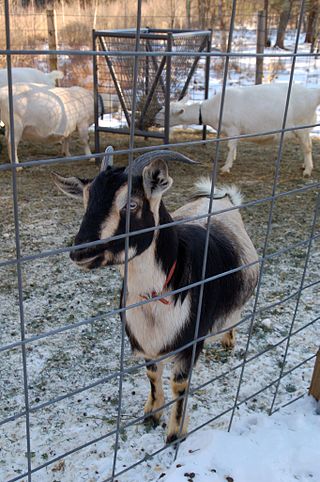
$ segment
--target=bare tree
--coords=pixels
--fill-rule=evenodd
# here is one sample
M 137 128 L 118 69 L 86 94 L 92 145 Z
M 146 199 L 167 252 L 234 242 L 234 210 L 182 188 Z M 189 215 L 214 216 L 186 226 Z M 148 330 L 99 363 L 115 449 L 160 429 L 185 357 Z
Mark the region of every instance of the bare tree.
M 284 41 L 286 29 L 289 21 L 292 7 L 293 3 L 294 0 L 283 0 L 282 4 L 279 21 L 276 40 L 275 47 L 280 47 L 278 48 L 284 49 Z
M 189 29 L 191 28 L 191 0 L 186 0 L 186 4 L 185 2 L 186 8 L 187 25 L 188 30 Z
M 220 48 L 222 52 L 225 52 L 227 48 L 227 33 L 226 29 L 227 29 L 225 21 L 225 15 L 223 9 L 223 0 L 219 0 L 218 7 L 218 14 L 220 30 L 221 40 L 220 44 Z
M 171 10 L 170 19 L 170 27 L 172 30 L 175 26 L 176 16 L 177 7 L 176 0 L 170 0 L 170 12 Z
M 202 0 L 198 0 L 198 7 L 199 21 L 199 25 L 201 29 L 204 29 L 205 27 L 206 16 L 205 15 L 205 2 Z
M 264 0 L 264 4 L 265 18 L 265 47 L 269 47 L 270 45 L 269 43 L 270 41 L 268 37 L 268 14 L 269 4 L 269 0 Z
M 311 52 L 313 52 L 315 43 L 317 37 L 318 31 L 318 19 L 320 11 L 320 9 L 319 0 L 309 0 L 308 10 L 307 17 L 307 22 L 305 42 L 307 43 L 311 43 Z

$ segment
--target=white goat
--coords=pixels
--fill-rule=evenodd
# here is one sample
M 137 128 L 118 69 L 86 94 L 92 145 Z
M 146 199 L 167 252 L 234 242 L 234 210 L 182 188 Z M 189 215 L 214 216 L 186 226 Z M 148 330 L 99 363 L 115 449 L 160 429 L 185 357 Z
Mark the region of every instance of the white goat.
M 91 155 L 88 139 L 88 128 L 94 121 L 94 106 L 93 95 L 86 89 L 79 87 L 61 88 L 33 83 L 17 83 L 13 87 L 14 126 L 15 142 L 14 146 L 16 161 L 19 162 L 17 155 L 17 148 L 21 139 L 31 140 L 54 141 L 62 140 L 62 153 L 70 157 L 69 140 L 72 133 L 77 130 L 86 155 Z M 0 116 L 7 127 L 6 136 L 9 156 L 11 161 L 10 126 L 10 121 L 8 101 L 8 88 L 3 86 L 0 90 Z
M 45 73 L 39 70 L 34 68 L 24 67 L 13 67 L 12 70 L 12 77 L 13 83 L 18 83 L 22 82 L 29 83 L 39 83 L 48 85 L 54 87 L 56 79 L 62 79 L 64 75 L 62 71 L 55 70 L 49 73 Z M 0 69 L 0 87 L 7 85 L 7 69 Z
M 231 87 L 226 89 L 221 128 L 221 134 L 228 137 L 255 134 L 276 130 L 282 127 L 283 119 L 288 88 L 288 84 L 264 84 L 245 87 Z M 205 124 L 218 129 L 221 98 L 221 92 L 209 99 L 201 102 L 188 103 L 188 101 L 172 102 L 170 106 L 170 126 L 197 124 Z M 316 109 L 320 102 L 320 89 L 312 89 L 299 85 L 293 85 L 290 98 L 286 127 L 296 127 L 306 125 L 316 124 Z M 286 134 L 286 137 L 295 137 L 300 143 L 304 154 L 303 175 L 310 176 L 313 168 L 312 153 L 312 144 L 310 133 L 312 128 L 296 130 Z M 225 165 L 221 168 L 222 173 L 229 172 L 235 159 L 238 140 L 228 140 L 228 155 Z M 246 141 L 261 143 L 273 142 L 279 140 L 280 134 L 276 133 L 265 136 L 246 138 Z M 156 124 L 164 126 L 164 108 L 155 117 Z

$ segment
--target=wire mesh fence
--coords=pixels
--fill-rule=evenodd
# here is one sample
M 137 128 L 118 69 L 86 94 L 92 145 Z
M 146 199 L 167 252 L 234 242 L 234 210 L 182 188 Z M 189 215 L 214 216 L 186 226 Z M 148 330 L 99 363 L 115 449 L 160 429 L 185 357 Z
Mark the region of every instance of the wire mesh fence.
M 300 155 L 295 146 L 286 151 L 285 134 L 314 127 L 318 124 L 287 126 L 291 94 L 298 61 L 316 62 L 316 55 L 299 51 L 299 44 L 305 1 L 301 2 L 299 19 L 291 52 L 285 52 L 290 65 L 285 106 L 280 129 L 231 137 L 222 137 L 225 95 L 230 84 L 230 69 L 234 60 L 256 58 L 254 51 L 244 54 L 234 50 L 236 4 L 234 0 L 225 52 L 202 52 L 203 64 L 208 57 L 213 68 L 220 61 L 222 99 L 216 133 L 205 140 L 196 136 L 173 136 L 172 144 L 138 142 L 135 136 L 136 124 L 131 122 L 127 144 L 108 134 L 103 143 L 115 145 L 114 160 L 117 167 L 123 162 L 127 167 L 127 184 L 122 209 L 123 229 L 74 245 L 73 236 L 79 229 L 82 212 L 75 201 L 62 198 L 55 189 L 50 172 L 52 168 L 67 177 L 76 175 L 82 179 L 97 176 L 96 166 L 89 163 L 91 154 L 55 158 L 56 151 L 31 150 L 31 160 L 24 161 L 29 146 L 22 144 L 20 165 L 12 146 L 11 160 L 0 164 L 3 212 L 2 230 L 1 283 L 1 434 L 3 438 L 0 470 L 5 481 L 97 480 L 101 481 L 139 480 L 141 473 L 148 480 L 156 480 L 159 467 L 171 463 L 178 454 L 181 439 L 214 422 L 230 430 L 239 407 L 272 412 L 306 394 L 319 342 L 319 170 L 316 166 L 309 181 L 296 172 Z M 198 173 L 209 175 L 212 180 L 207 207 L 195 213 L 189 210 L 184 218 L 169 218 L 160 225 L 133 225 L 130 205 L 135 199 L 135 158 L 142 153 L 161 150 L 165 147 L 181 151 L 197 160 L 207 158 L 202 166 L 168 167 L 177 183 L 167 201 L 172 211 L 186 204 Z M 199 263 L 199 276 L 191 282 L 189 278 L 176 289 L 169 282 L 163 292 L 157 288 L 151 297 L 131 298 L 132 274 L 132 239 L 144 239 L 191 224 L 205 225 Z M 164 301 L 187 295 L 197 290 L 198 302 L 194 309 L 192 335 L 186 343 L 178 343 L 170 350 L 163 349 L 137 359 L 133 357 L 126 333 L 126 318 L 136 310 L 168 309 Z M 211 342 L 212 334 L 201 330 L 202 303 L 209 284 L 245 272 L 257 266 L 260 272 L 255 293 L 234 326 L 238 332 L 234 356 Z M 210 222 L 227 213 L 231 215 L 239 209 L 258 253 L 257 259 L 208 276 L 206 267 L 210 260 Z M 165 444 L 167 417 L 157 429 L 143 423 L 147 417 L 142 409 L 149 390 L 145 371 L 156 373 L 162 363 L 182 355 L 188 349 L 190 354 L 190 367 L 184 389 L 171 395 L 165 387 L 166 399 L 152 409 L 155 414 L 180 409 L 177 439 Z M 274 151 L 264 146 L 245 151 L 243 158 L 250 157 L 242 173 L 235 165 L 231 180 L 236 183 L 239 177 L 247 198 L 237 206 L 213 208 L 220 179 L 219 170 L 227 141 L 239 137 L 246 140 L 276 133 L 280 135 Z M 131 50 L 116 49 L 109 54 L 121 62 L 124 56 L 132 61 L 130 113 L 134 117 L 138 107 L 140 57 L 159 60 L 164 56 L 180 63 L 181 55 L 191 64 L 197 54 L 193 51 L 173 52 L 141 51 L 141 2 L 137 1 L 136 32 Z M 11 147 L 14 143 L 16 128 L 11 68 L 13 59 L 19 54 L 29 58 L 56 54 L 74 59 L 94 58 L 104 62 L 104 51 L 54 51 L 11 50 L 9 4 L 5 1 L 6 47 L 0 52 L 7 60 Z M 85 272 L 72 267 L 69 253 L 102 249 L 120 242 L 125 247 L 122 262 L 122 299 L 120 304 L 121 279 L 115 267 Z M 263 56 L 276 62 L 284 58 L 282 53 L 269 51 Z M 196 367 L 197 349 L 204 340 L 210 343 L 204 348 Z M 156 267 L 147 263 L 141 267 L 143 277 Z M 186 435 L 183 430 L 187 408 L 191 421 Z M 170 275 L 167 271 L 159 281 L 162 288 Z M 319 148 L 314 141 L 314 157 L 319 158 Z M 220 335 L 229 333 L 230 327 L 222 327 Z M 134 284 L 143 286 L 143 280 L 138 277 Z M 100 159 L 104 152 L 96 152 L 93 157 Z M 165 385 L 170 377 L 165 371 Z

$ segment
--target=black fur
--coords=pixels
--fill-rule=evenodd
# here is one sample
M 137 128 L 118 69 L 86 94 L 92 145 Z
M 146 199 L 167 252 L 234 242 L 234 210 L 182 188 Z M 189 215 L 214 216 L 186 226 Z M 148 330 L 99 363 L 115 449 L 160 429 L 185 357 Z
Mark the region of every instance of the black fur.
M 179 225 L 161 230 L 156 244 L 156 258 L 167 275 L 173 263 L 177 259 L 176 269 L 169 285 L 169 290 L 175 290 L 201 280 L 202 267 L 206 233 L 205 229 L 196 225 Z M 209 282 L 205 282 L 198 337 L 206 335 L 224 316 L 238 306 L 241 306 L 243 300 L 242 293 L 243 289 L 242 272 L 238 271 Z M 234 241 L 232 245 L 232 234 L 219 229 L 219 224 L 215 223 L 210 228 L 208 255 L 206 269 L 206 279 L 231 270 L 240 266 L 241 262 L 239 254 L 240 249 Z M 169 345 L 164 347 L 161 354 L 172 351 L 186 344 L 194 339 L 195 326 L 199 301 L 200 287 L 191 288 L 191 312 L 189 322 L 184 326 L 176 339 Z M 168 223 L 171 218 L 162 204 L 160 211 L 160 224 Z M 179 358 L 191 359 L 192 347 L 180 353 Z M 176 303 L 180 297 L 182 303 L 189 292 L 186 290 L 174 296 Z M 204 342 L 198 342 L 196 352 L 196 360 L 202 348 Z

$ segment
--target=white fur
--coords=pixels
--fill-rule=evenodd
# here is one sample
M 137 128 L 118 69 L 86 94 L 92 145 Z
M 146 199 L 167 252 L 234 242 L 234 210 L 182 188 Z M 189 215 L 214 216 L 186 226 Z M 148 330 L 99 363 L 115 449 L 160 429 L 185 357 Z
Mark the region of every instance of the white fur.
M 82 87 L 72 87 L 68 88 L 50 87 L 44 84 L 30 83 L 17 83 L 13 87 L 14 125 L 16 162 L 19 162 L 17 155 L 17 148 L 21 139 L 41 141 L 62 141 L 62 151 L 66 156 L 70 156 L 69 145 L 69 139 L 72 133 L 77 130 L 86 155 L 91 155 L 88 140 L 88 130 L 94 119 L 94 105 L 92 93 Z M 7 127 L 6 132 L 6 137 L 8 145 L 9 156 L 11 160 L 10 133 L 10 122 L 7 87 L 1 87 L 0 92 L 0 105 L 1 117 Z
M 126 315 L 127 324 L 130 330 L 144 351 L 143 355 L 152 358 L 157 357 L 161 351 L 165 349 L 167 345 L 171 344 L 180 332 L 189 318 L 190 306 L 190 297 L 188 294 L 183 303 L 181 303 L 180 298 L 176 304 L 172 303 L 172 297 L 165 298 L 171 303 L 168 305 L 164 304 L 160 301 L 155 301 L 127 310 Z M 128 265 L 128 281 L 127 306 L 143 301 L 143 296 L 150 294 L 153 290 L 160 294 L 166 279 L 166 277 L 155 258 L 155 243 L 153 242 L 151 246 L 139 256 L 132 259 Z
M 228 137 L 255 134 L 281 129 L 282 125 L 288 88 L 288 84 L 263 84 L 244 87 L 230 87 L 226 89 L 221 128 L 221 134 Z M 184 101 L 172 102 L 170 106 L 170 126 L 198 124 L 200 106 L 203 123 L 217 129 L 219 122 L 221 92 L 213 97 L 202 102 L 189 103 Z M 316 109 L 320 102 L 320 88 L 309 88 L 296 84 L 292 88 L 286 123 L 286 127 L 296 127 L 306 125 L 316 124 Z M 287 133 L 286 137 L 294 137 L 300 142 L 304 155 L 303 174 L 309 176 L 313 170 L 312 153 L 312 143 L 310 135 L 311 128 L 298 130 Z M 221 172 L 229 172 L 236 157 L 238 139 L 228 141 L 228 154 L 226 162 Z M 259 143 L 273 142 L 279 140 L 279 134 L 248 138 L 244 140 Z M 164 126 L 164 108 L 156 115 L 156 123 Z
M 39 83 L 46 84 L 50 86 L 54 87 L 56 79 L 62 79 L 64 76 L 63 72 L 57 70 L 47 73 L 45 73 L 39 70 L 34 68 L 24 67 L 13 67 L 12 70 L 12 77 L 13 83 L 22 83 L 20 82 L 29 83 Z M 7 85 L 7 69 L 0 69 L 0 87 Z
M 215 187 L 214 192 L 214 198 L 218 198 L 227 195 L 229 196 L 233 205 L 236 206 L 243 204 L 243 196 L 238 187 L 233 184 L 229 185 L 224 184 Z M 212 184 L 210 178 L 206 177 L 201 177 L 195 184 L 195 191 L 194 196 L 210 196 L 211 190 L 211 186 Z

